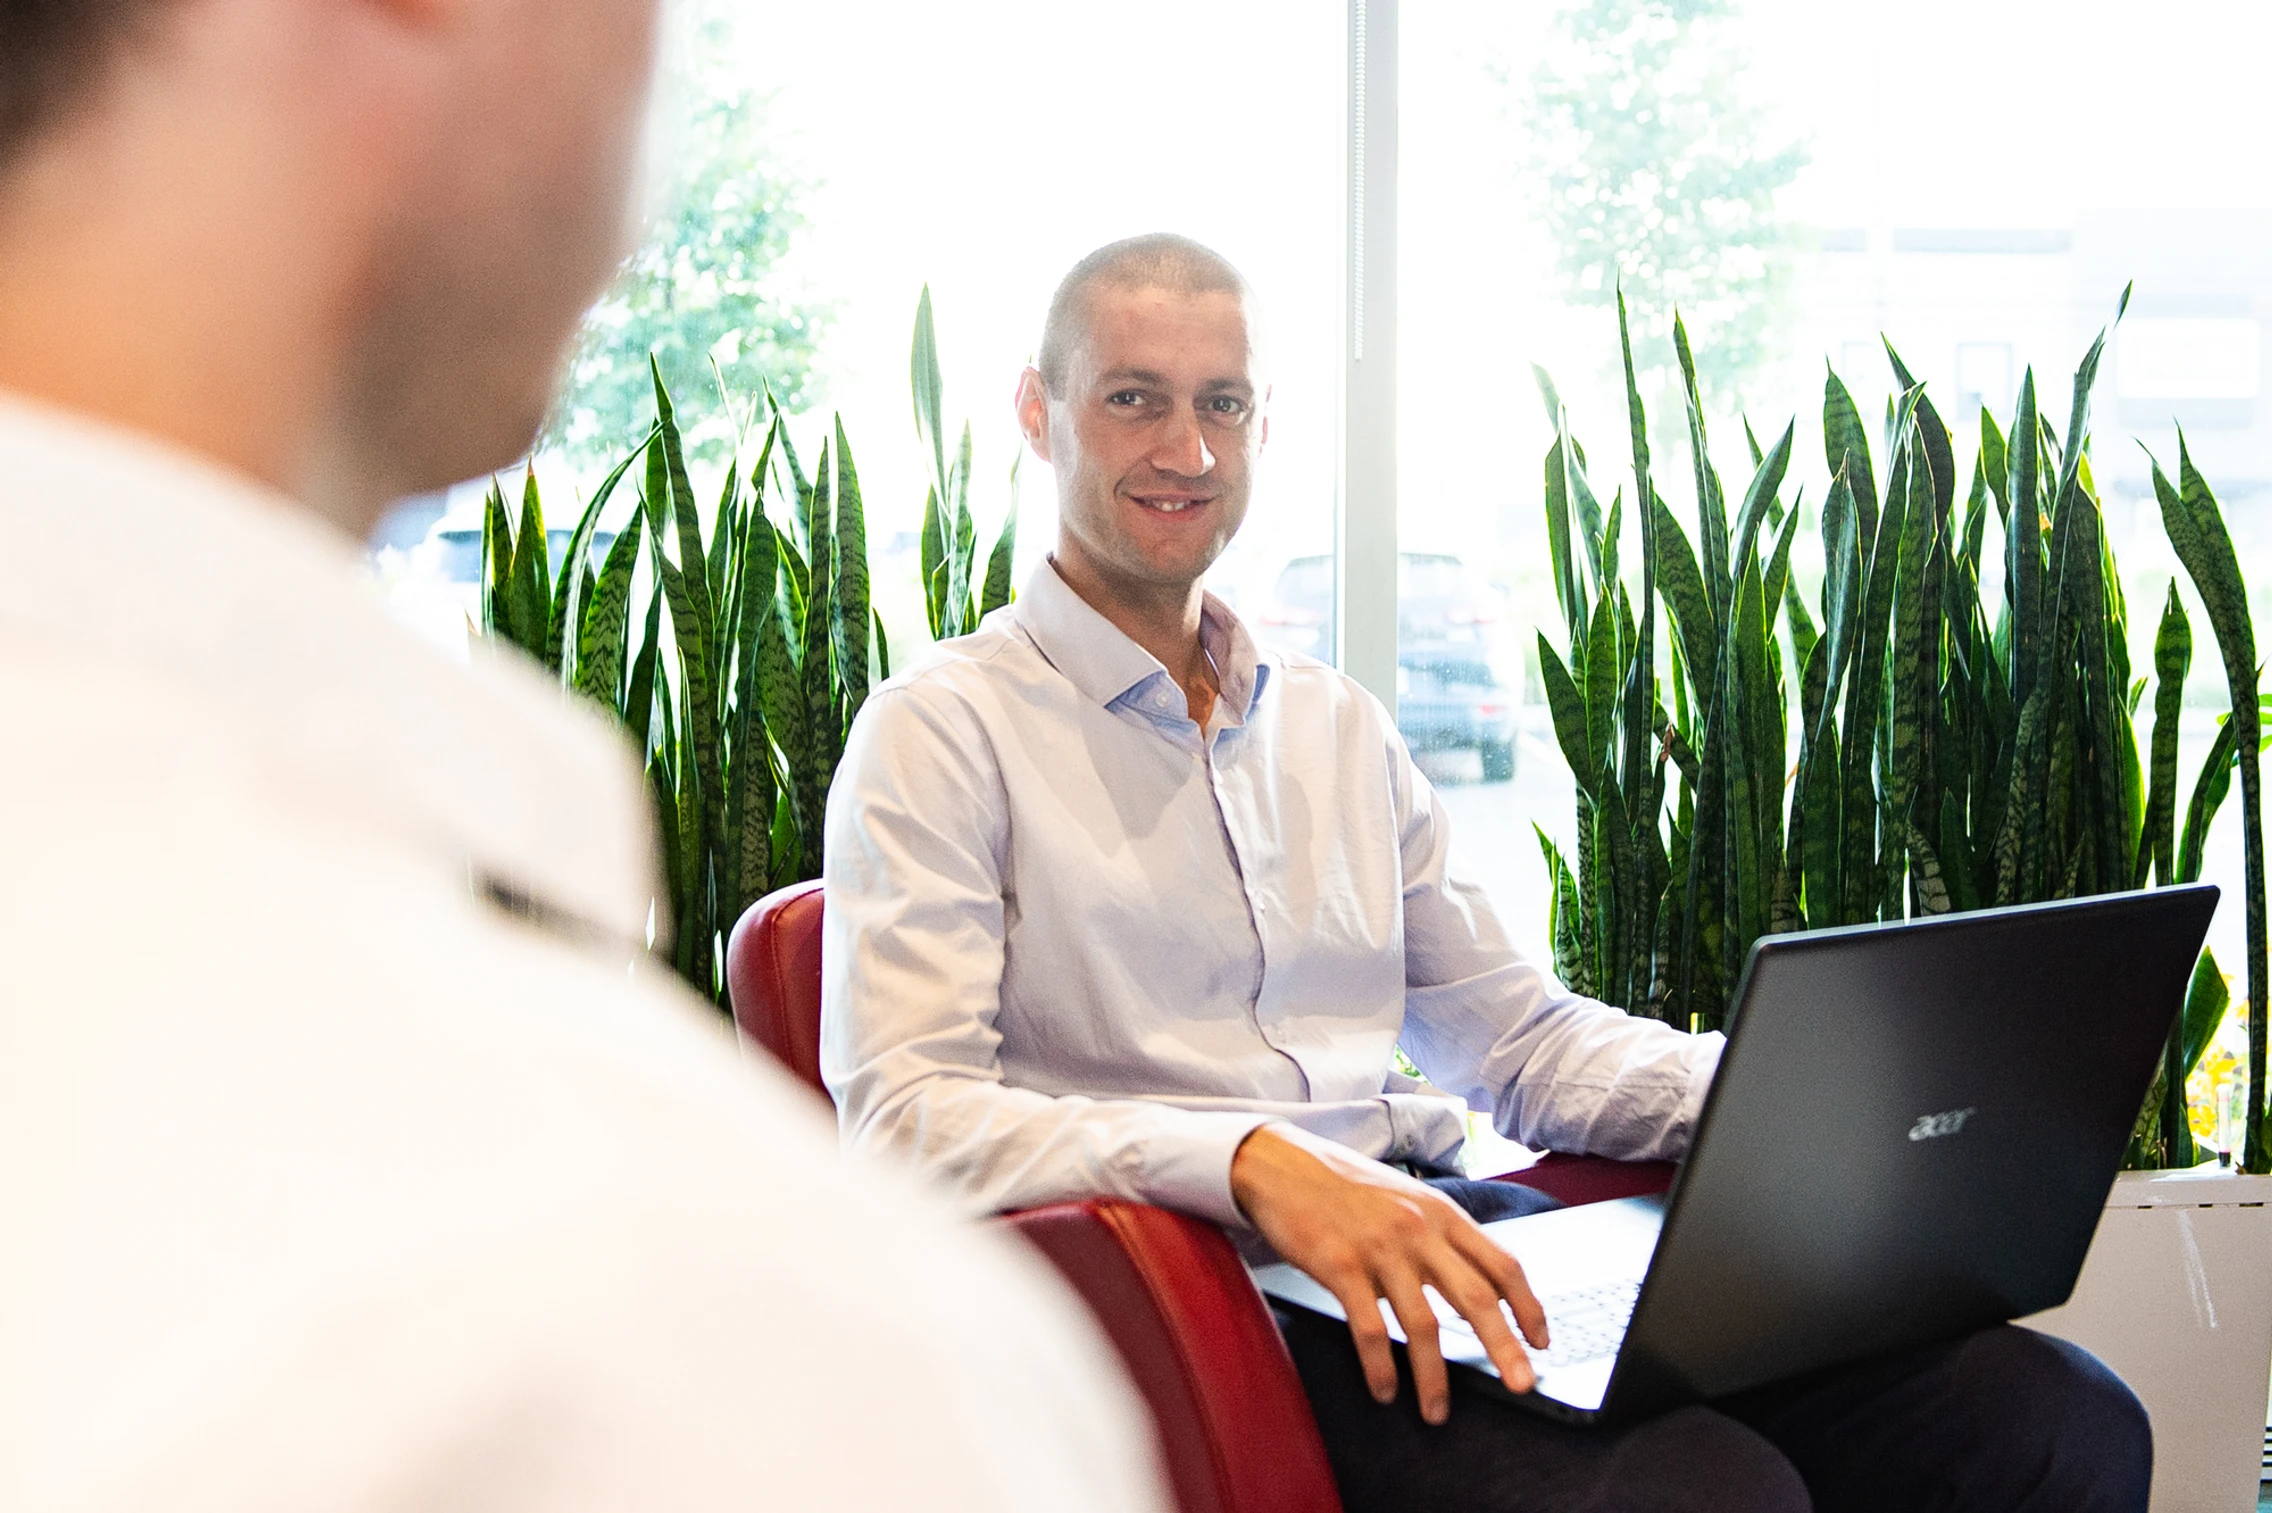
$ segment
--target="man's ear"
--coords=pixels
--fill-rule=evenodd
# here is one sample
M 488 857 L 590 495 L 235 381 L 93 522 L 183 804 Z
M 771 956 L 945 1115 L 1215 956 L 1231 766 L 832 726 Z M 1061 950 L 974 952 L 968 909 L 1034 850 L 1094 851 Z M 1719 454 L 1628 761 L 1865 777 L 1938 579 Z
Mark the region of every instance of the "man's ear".
M 1051 462 L 1048 429 L 1048 412 L 1049 398 L 1044 381 L 1036 368 L 1029 365 L 1021 374 L 1014 404 L 1021 430 L 1028 445 L 1042 462 Z
M 1269 438 L 1270 416 L 1270 406 L 1273 390 L 1267 384 L 1263 391 L 1261 405 L 1261 422 L 1258 440 L 1258 450 L 1267 446 Z

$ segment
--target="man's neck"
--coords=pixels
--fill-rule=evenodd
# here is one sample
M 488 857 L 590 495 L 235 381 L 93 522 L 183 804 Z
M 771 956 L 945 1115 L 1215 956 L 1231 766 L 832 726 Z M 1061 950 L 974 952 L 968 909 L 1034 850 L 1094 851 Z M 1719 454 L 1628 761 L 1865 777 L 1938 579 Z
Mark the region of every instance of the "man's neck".
M 294 213 L 295 181 L 258 157 L 247 112 L 207 111 L 167 134 L 140 127 L 134 107 L 120 106 L 113 117 L 56 135 L 0 179 L 0 388 L 152 435 L 304 500 L 314 492 L 314 462 L 339 380 L 331 353 L 341 316 L 335 248 L 319 234 L 330 229 Z M 199 166 L 214 161 L 246 163 L 246 171 L 222 181 Z M 287 249 L 264 261 L 245 257 L 247 245 Z
M 1160 663 L 1185 691 L 1192 720 L 1203 725 L 1219 689 L 1201 638 L 1204 592 L 1201 580 L 1178 586 L 1129 583 L 1094 569 L 1078 552 L 1060 547 L 1050 558 L 1059 576 L 1083 600 Z

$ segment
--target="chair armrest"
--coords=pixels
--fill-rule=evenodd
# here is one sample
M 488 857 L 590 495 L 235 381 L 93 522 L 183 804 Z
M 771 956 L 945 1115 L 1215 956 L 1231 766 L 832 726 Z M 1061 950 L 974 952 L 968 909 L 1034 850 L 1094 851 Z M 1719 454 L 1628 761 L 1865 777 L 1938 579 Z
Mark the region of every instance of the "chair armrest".
M 1213 1225 L 1165 1209 L 1109 1199 L 1091 1199 L 1009 1214 L 1000 1221 L 1032 1243 L 1087 1302 L 1152 1411 L 1169 1474 L 1182 1513 L 1339 1513 L 1340 1506 L 1314 1419 L 1269 1310 L 1229 1240 Z
M 1621 1161 L 1603 1157 L 1548 1153 L 1526 1168 L 1491 1179 L 1529 1186 L 1572 1206 L 1664 1192 L 1669 1188 L 1678 1166 L 1671 1161 Z

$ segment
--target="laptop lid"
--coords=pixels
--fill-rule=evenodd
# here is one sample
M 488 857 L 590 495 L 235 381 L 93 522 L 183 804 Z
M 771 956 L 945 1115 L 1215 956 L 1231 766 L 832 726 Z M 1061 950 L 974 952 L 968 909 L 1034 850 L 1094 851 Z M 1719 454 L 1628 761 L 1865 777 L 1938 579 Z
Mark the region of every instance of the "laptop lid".
M 2200 885 L 1760 939 L 1736 992 L 1733 1030 L 1667 1215 L 1602 1411 L 1619 1416 L 1707 1398 L 1892 1349 L 1952 1337 L 2061 1303 L 2071 1292 L 2211 919 L 2219 891 Z

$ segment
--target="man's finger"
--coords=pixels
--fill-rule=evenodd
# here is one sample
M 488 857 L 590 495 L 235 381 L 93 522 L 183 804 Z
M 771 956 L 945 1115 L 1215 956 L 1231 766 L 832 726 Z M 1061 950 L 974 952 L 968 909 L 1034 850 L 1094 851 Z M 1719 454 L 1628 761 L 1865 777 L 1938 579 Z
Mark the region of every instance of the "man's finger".
M 1545 1350 L 1550 1344 L 1548 1324 L 1543 1308 L 1530 1289 L 1525 1272 L 1515 1257 L 1492 1241 L 1478 1226 L 1453 1232 L 1452 1244 L 1485 1275 L 1498 1293 L 1508 1303 L 1524 1338 L 1534 1347 Z
M 1424 1293 L 1418 1273 L 1402 1265 L 1383 1280 L 1383 1291 L 1406 1334 L 1407 1352 L 1419 1405 L 1424 1419 L 1431 1424 L 1444 1423 L 1449 1411 L 1449 1386 L 1438 1338 L 1441 1326 Z
M 1317 1280 L 1331 1291 L 1342 1306 L 1368 1389 L 1376 1401 L 1385 1405 L 1393 1402 L 1399 1385 L 1390 1333 L 1382 1315 L 1377 1287 L 1368 1275 L 1319 1276 Z
M 1535 1370 L 1501 1310 L 1501 1295 L 1491 1279 L 1471 1265 L 1455 1251 L 1448 1248 L 1430 1283 L 1465 1318 L 1509 1389 L 1520 1393 L 1535 1385 Z

